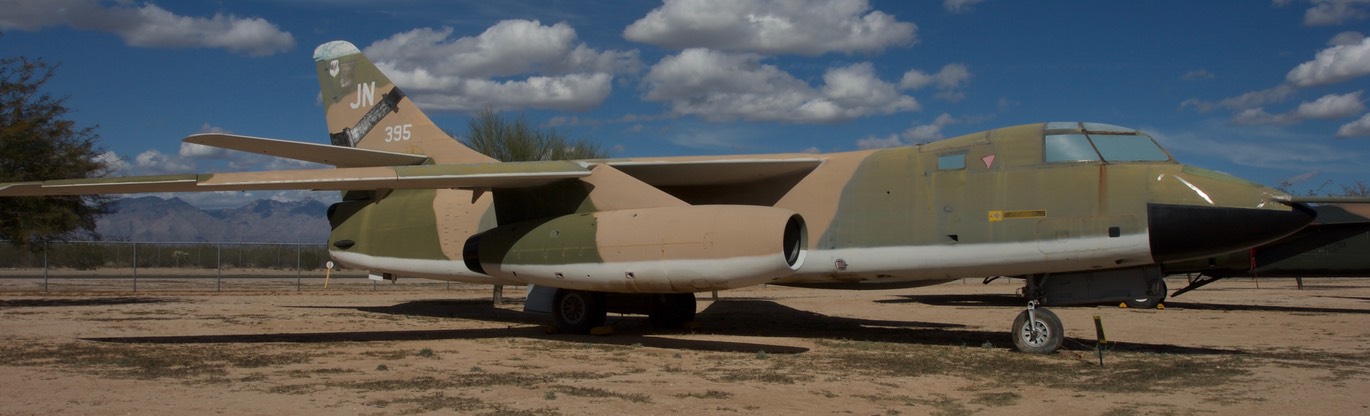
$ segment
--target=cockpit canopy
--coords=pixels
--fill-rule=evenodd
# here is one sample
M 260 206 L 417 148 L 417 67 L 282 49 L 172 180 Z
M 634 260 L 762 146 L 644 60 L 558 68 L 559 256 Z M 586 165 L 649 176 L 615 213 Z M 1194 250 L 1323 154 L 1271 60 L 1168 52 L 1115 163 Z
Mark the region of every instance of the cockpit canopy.
M 1044 161 L 1048 163 L 1092 162 L 1163 162 L 1172 160 L 1171 156 L 1157 144 L 1150 136 L 1133 129 L 1100 123 L 1078 122 L 1052 122 L 1046 124 L 1043 134 L 1044 154 Z

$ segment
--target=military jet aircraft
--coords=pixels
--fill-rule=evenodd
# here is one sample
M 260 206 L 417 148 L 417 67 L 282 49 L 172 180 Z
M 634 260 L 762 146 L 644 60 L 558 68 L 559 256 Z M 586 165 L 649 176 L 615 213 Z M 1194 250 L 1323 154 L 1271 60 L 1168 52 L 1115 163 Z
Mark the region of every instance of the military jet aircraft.
M 1038 303 L 1112 302 L 1164 293 L 1160 263 L 1207 257 L 1261 245 L 1298 231 L 1315 219 L 1315 212 L 1278 191 L 1225 174 L 1178 163 L 1147 134 L 1130 128 L 1087 122 L 1053 122 L 1007 127 L 916 146 L 826 154 L 786 154 L 499 163 L 447 135 L 351 43 L 336 41 L 318 46 L 314 54 L 332 144 L 325 145 L 222 134 L 193 134 L 186 142 L 333 165 L 331 169 L 103 178 L 0 184 L 0 196 L 297 189 L 344 191 L 342 201 L 328 208 L 330 254 L 337 262 L 387 278 L 406 276 L 497 285 L 530 285 L 550 295 L 554 325 L 565 332 L 583 333 L 603 324 L 608 312 L 647 314 L 655 325 L 676 326 L 694 319 L 695 293 L 769 284 L 826 289 L 892 289 L 932 285 L 966 277 L 1009 276 L 1024 278 L 1027 308 L 1015 318 L 1011 334 L 1019 350 L 1041 354 L 1057 350 L 1064 338 L 1060 319 Z

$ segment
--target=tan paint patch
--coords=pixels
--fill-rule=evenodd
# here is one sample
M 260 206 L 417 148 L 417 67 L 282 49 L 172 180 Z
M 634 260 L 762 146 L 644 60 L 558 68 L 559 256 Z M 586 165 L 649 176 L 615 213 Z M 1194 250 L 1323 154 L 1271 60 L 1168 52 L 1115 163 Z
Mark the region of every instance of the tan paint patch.
M 831 226 L 837 212 L 843 191 L 863 161 L 878 150 L 862 151 L 829 155 L 823 164 L 817 168 L 775 204 L 776 207 L 787 208 L 800 213 L 804 218 L 811 237 L 823 236 Z M 810 238 L 809 245 L 812 247 L 819 243 L 817 238 Z
M 596 210 L 603 211 L 642 208 L 677 206 L 687 206 L 688 204 L 681 200 L 626 174 L 611 166 L 600 163 L 592 168 L 591 175 L 582 179 L 583 182 L 590 184 L 592 188 L 589 197 Z
M 461 259 L 466 241 L 469 237 L 481 231 L 481 221 L 486 212 L 492 209 L 493 194 L 486 192 L 477 193 L 469 190 L 438 190 L 433 201 L 433 208 L 440 249 L 448 259 Z

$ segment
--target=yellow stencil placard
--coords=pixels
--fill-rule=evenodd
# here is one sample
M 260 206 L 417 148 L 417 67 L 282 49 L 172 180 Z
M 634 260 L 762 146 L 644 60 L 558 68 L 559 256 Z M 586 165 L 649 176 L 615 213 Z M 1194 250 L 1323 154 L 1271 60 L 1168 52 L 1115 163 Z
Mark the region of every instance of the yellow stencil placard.
M 988 222 L 999 222 L 1008 219 L 1040 218 L 1046 216 L 1046 210 L 1028 210 L 1008 211 L 994 210 L 988 212 Z

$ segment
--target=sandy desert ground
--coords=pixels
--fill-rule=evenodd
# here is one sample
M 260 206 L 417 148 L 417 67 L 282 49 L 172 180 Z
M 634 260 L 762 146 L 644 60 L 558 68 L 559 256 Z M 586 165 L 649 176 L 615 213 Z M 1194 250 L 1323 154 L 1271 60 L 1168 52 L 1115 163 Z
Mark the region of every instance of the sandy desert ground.
M 1052 308 L 1066 321 L 1068 351 L 1039 357 L 1013 352 L 1006 330 L 1023 305 L 1013 283 L 968 281 L 910 290 L 863 292 L 760 287 L 721 293 L 718 302 L 701 293 L 697 330 L 656 331 L 641 316 L 611 316 L 613 336 L 548 335 L 544 316 L 521 313 L 521 290 L 507 288 L 511 303 L 493 307 L 489 287 L 412 280 L 376 285 L 355 277 L 335 281 L 324 291 L 322 279 L 309 277 L 296 292 L 294 278 L 231 279 L 217 292 L 215 284 L 146 276 L 134 293 L 123 279 L 56 279 L 45 293 L 40 280 L 9 277 L 0 280 L 0 414 L 454 414 L 539 415 L 610 414 L 759 414 L 946 415 L 973 414 L 1158 415 L 1368 414 L 1370 405 L 1370 279 L 1309 279 L 1303 291 L 1290 279 L 1228 280 L 1168 301 L 1163 310 L 1139 310 L 1105 306 Z M 1095 354 L 1094 315 L 1101 317 L 1110 343 L 1101 367 Z M 1182 287 L 1184 279 L 1171 279 L 1170 288 Z

